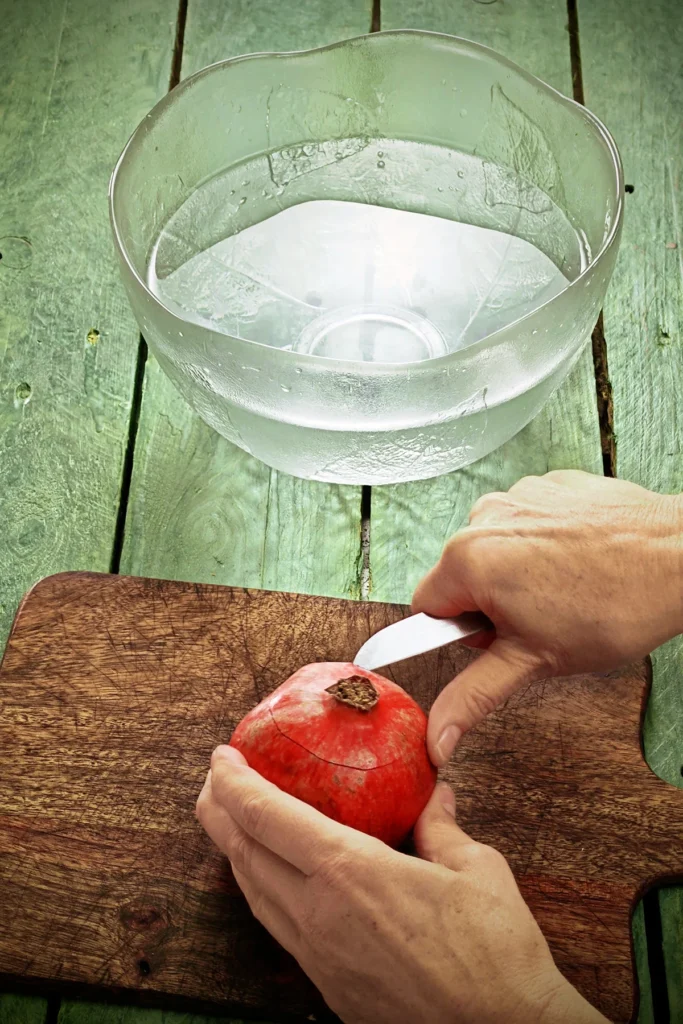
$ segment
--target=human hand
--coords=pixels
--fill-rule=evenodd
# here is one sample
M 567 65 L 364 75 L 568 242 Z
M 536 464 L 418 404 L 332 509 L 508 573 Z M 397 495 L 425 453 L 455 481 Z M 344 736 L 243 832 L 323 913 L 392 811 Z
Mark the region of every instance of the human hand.
M 454 797 L 448 786 L 439 785 L 415 828 L 415 842 L 423 861 L 398 853 L 376 840 L 339 824 L 283 792 L 248 767 L 240 752 L 224 745 L 214 752 L 210 771 L 197 804 L 198 818 L 219 849 L 229 857 L 233 873 L 255 916 L 296 959 L 321 992 L 331 1009 L 349 1024 L 503 1024 L 597 1024 L 606 1020 L 562 977 L 502 855 L 470 839 L 456 824 Z
M 522 479 L 506 493 L 493 493 L 480 498 L 472 508 L 469 524 L 449 541 L 438 564 L 417 587 L 412 608 L 442 618 L 481 609 L 495 624 L 495 635 L 479 634 L 471 646 L 491 646 L 442 691 L 431 709 L 428 731 L 429 754 L 437 765 L 445 765 L 462 733 L 472 727 L 519 687 L 536 679 L 590 671 L 607 671 L 645 655 L 683 630 L 683 506 L 679 497 L 657 495 L 634 484 L 575 471 L 562 471 Z

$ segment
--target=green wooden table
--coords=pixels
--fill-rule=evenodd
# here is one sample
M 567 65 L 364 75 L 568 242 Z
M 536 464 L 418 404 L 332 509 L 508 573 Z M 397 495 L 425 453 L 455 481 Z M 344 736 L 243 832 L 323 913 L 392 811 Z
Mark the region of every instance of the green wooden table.
M 296 5 L 265 0 L 0 0 L 0 450 L 0 644 L 4 642 L 21 593 L 44 574 L 78 568 L 404 602 L 480 493 L 508 487 L 521 476 L 569 466 L 616 474 L 662 491 L 683 491 L 683 364 L 681 336 L 683 249 L 680 204 L 683 23 L 678 0 L 388 0 L 311 0 Z M 302 482 L 270 470 L 218 437 L 191 412 L 145 351 L 118 279 L 108 225 L 106 190 L 111 168 L 131 130 L 170 85 L 212 61 L 246 52 L 308 48 L 380 28 L 431 28 L 491 45 L 567 94 L 583 99 L 612 129 L 624 158 L 628 195 L 623 245 L 601 324 L 573 376 L 536 420 L 503 448 L 465 471 L 423 483 L 367 490 Z M 683 894 L 674 888 L 647 897 L 634 917 L 643 1022 L 683 1021 Z M 654 656 L 654 686 L 645 724 L 645 748 L 651 766 L 671 783 L 683 783 L 683 644 L 675 641 Z M 196 1016 L 0 993 L 0 1024 L 79 1024 L 95 1020 L 112 1024 L 189 1024 Z

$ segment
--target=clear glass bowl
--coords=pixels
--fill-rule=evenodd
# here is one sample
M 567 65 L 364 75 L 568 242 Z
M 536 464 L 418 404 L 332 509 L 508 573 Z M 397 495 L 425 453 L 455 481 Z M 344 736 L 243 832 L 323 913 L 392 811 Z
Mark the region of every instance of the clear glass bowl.
M 109 206 L 125 287 L 142 332 L 164 370 L 207 424 L 272 467 L 303 477 L 333 482 L 381 484 L 430 477 L 470 464 L 500 445 L 528 423 L 572 368 L 591 333 L 614 266 L 621 228 L 623 184 L 619 154 L 608 132 L 592 114 L 486 47 L 453 37 L 408 31 L 374 34 L 303 53 L 251 55 L 215 64 L 182 82 L 148 114 L 128 143 L 112 175 Z

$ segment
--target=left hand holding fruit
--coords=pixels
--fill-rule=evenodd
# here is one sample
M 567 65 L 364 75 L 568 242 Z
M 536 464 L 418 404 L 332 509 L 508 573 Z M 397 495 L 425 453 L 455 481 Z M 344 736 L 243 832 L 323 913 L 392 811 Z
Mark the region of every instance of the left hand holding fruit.
M 211 768 L 197 804 L 198 818 L 217 846 L 229 857 L 235 877 L 255 916 L 297 960 L 331 1007 L 348 1024 L 447 1024 L 596 1024 L 605 1020 L 563 979 L 502 855 L 470 839 L 455 822 L 454 799 L 449 787 L 439 784 L 417 824 L 414 837 L 421 860 L 397 853 L 380 841 L 337 823 L 261 778 L 235 749 L 223 745 L 214 752 Z

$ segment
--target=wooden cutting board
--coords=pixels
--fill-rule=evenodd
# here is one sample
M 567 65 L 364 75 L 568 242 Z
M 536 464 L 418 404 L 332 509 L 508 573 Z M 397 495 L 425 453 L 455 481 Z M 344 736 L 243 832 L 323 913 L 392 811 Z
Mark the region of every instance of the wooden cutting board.
M 214 745 L 227 740 L 241 716 L 304 662 L 349 659 L 371 633 L 407 613 L 400 607 L 75 572 L 45 579 L 27 596 L 18 613 L 0 673 L 0 968 L 4 979 L 41 980 L 88 990 L 102 985 L 137 998 L 182 1005 L 184 999 L 270 1019 L 325 1017 L 323 1003 L 292 961 L 252 919 L 225 863 L 194 820 L 194 806 Z M 683 876 L 683 792 L 655 778 L 644 762 L 640 747 L 640 722 L 648 687 L 645 665 L 604 677 L 584 676 L 527 687 L 463 741 L 445 775 L 457 791 L 459 821 L 470 834 L 504 852 L 564 974 L 613 1021 L 628 1021 L 635 1005 L 629 917 L 637 897 L 652 883 Z M 441 686 L 466 665 L 470 654 L 457 646 L 395 666 L 389 674 L 428 708 Z

